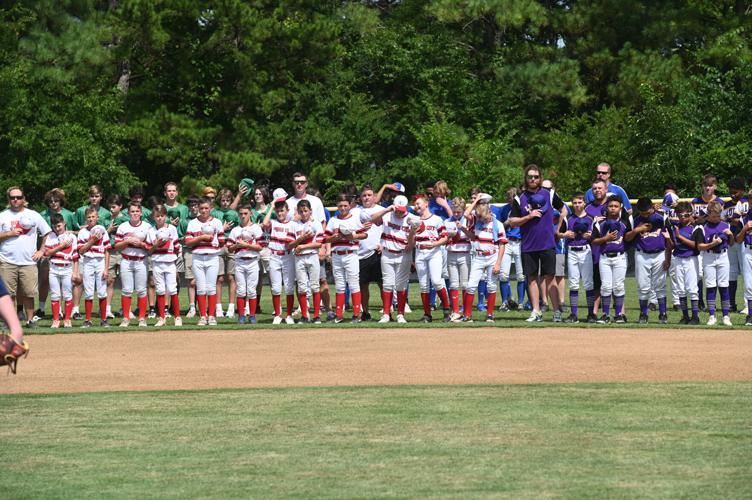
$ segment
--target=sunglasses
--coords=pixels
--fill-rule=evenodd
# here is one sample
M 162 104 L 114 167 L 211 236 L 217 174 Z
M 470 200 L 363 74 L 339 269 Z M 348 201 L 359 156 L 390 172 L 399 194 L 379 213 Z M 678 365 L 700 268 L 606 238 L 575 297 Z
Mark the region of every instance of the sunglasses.
M 293 183 L 297 185 L 302 185 L 307 183 L 307 180 L 294 180 Z
M 540 177 L 540 175 L 527 175 L 527 179 L 533 180 L 535 179 L 539 179 Z
M 691 217 L 692 213 L 682 213 L 677 215 L 680 217 L 683 218 Z
M 9 200 L 23 200 L 24 198 L 24 196 L 22 195 L 20 196 L 8 196 Z
M 596 174 L 599 175 L 609 175 L 609 172 L 607 171 L 597 171 Z

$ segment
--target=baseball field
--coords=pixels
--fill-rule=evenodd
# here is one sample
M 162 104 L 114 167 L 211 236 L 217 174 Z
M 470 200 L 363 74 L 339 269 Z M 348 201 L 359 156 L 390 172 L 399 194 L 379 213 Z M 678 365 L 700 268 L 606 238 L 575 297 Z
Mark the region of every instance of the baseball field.
M 521 313 L 494 324 L 383 328 L 379 324 L 268 328 L 252 331 L 226 327 L 212 330 L 121 331 L 57 334 L 42 329 L 27 337 L 32 349 L 15 376 L 0 376 L 0 424 L 6 469 L 0 480 L 2 498 L 265 497 L 716 497 L 752 497 L 752 333 L 747 329 L 657 327 L 528 326 Z

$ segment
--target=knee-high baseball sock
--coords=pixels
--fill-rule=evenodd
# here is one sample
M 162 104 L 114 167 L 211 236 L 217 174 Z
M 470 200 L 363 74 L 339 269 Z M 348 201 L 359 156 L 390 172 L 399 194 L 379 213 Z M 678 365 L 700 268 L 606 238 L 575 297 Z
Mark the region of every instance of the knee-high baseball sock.
M 107 301 L 106 297 L 102 297 L 104 298 L 99 298 L 98 302 L 99 306 L 100 319 L 104 322 L 107 318 L 107 311 L 108 313 Z
M 720 294 L 721 300 L 721 307 L 723 316 L 728 316 L 730 311 L 730 299 L 729 294 L 730 292 L 729 287 L 719 287 Z
M 452 305 L 452 309 L 453 313 L 459 314 L 459 306 L 460 308 L 459 299 L 459 290 L 452 289 L 451 291 L 450 289 L 450 297 Z
M 470 318 L 472 317 L 472 313 L 474 298 L 475 298 L 474 294 L 468 292 L 468 293 L 465 294 L 464 307 L 464 312 L 466 317 Z
M 649 301 L 647 300 L 639 299 L 640 314 L 646 316 L 648 315 L 648 305 Z
M 68 300 L 66 300 L 64 304 L 65 311 L 64 312 L 64 318 L 65 322 L 70 320 L 72 315 L 73 305 L 72 299 Z
M 179 295 L 180 294 L 176 293 L 170 296 L 171 303 L 171 306 L 173 313 L 174 318 L 178 318 L 181 316 Z
M 321 295 L 320 291 L 317 291 L 313 292 L 313 310 L 314 318 L 319 318 L 320 316 Z
M 281 296 L 279 295 L 272 295 L 272 299 L 274 312 L 275 316 L 277 317 L 281 316 Z
M 699 299 L 691 299 L 692 319 L 699 319 Z
M 595 288 L 591 290 L 586 290 L 586 299 L 587 303 L 588 315 L 590 316 L 594 314 L 594 309 L 596 298 L 596 293 Z
M 624 311 L 624 303 L 625 297 L 626 296 L 623 295 L 619 296 L 615 296 L 614 299 L 614 314 L 617 316 L 622 315 Z
M 139 320 L 145 319 L 148 309 L 148 296 L 139 297 L 141 296 L 138 297 L 138 308 Z
M 91 321 L 93 308 L 93 299 L 85 299 L 85 317 L 86 321 Z
M 607 294 L 606 296 L 602 296 L 602 307 L 603 313 L 605 316 L 609 316 L 611 303 L 611 294 Z
M 166 317 L 166 300 L 165 295 L 157 295 L 157 305 L 158 313 L 160 318 L 163 319 Z
M 497 293 L 495 292 L 488 292 L 487 297 L 487 315 L 492 316 L 494 311 Z
M 308 309 L 307 294 L 305 293 L 299 293 L 298 296 L 298 301 L 300 305 L 302 318 L 308 318 Z
M 716 287 L 708 287 L 706 290 L 707 296 L 706 300 L 709 314 L 711 316 L 715 315 L 716 309 Z
M 685 295 L 684 297 L 679 297 L 680 304 L 680 308 L 682 312 L 683 318 L 688 319 L 689 319 L 688 303 L 688 299 Z
M 360 317 L 362 309 L 362 295 L 360 291 L 356 292 L 352 292 L 352 297 L 353 313 L 355 317 Z
M 500 284 L 500 291 L 502 303 L 507 303 L 511 297 L 511 287 L 509 281 L 501 281 Z
M 570 289 L 569 294 L 570 306 L 571 314 L 577 317 L 578 313 L 579 290 L 574 290 Z
M 729 283 L 729 294 L 730 308 L 736 310 L 737 308 L 737 303 L 736 298 L 738 287 L 738 280 L 730 280 Z
M 665 297 L 660 297 L 662 298 L 658 298 L 658 304 L 659 314 L 663 315 L 667 313 L 667 298 Z
M 121 299 L 121 305 L 124 319 L 130 319 L 130 317 L 132 298 L 129 296 L 122 296 Z
M 335 313 L 337 318 L 341 319 L 343 318 L 345 299 L 345 293 L 341 292 L 336 292 L 336 304 Z
M 206 295 L 198 295 L 197 294 L 196 299 L 198 306 L 199 312 L 199 316 L 204 319 L 207 315 L 207 299 Z M 124 309 L 123 308 L 125 314 L 125 307 Z
M 244 297 L 237 296 L 236 299 L 236 306 L 238 313 L 239 316 L 244 316 L 245 314 L 246 298 Z
M 389 315 L 391 311 L 393 295 L 393 291 L 383 291 L 382 294 L 383 311 L 385 315 Z
M 289 294 L 286 296 L 287 316 L 292 316 L 292 314 L 294 310 L 294 294 Z
M 58 321 L 60 317 L 60 302 L 58 301 L 52 300 L 51 303 L 52 315 L 53 321 Z
M 421 297 L 424 313 L 424 315 L 430 316 L 431 315 L 430 294 L 427 292 L 421 292 Z
M 405 306 L 407 302 L 407 289 L 402 291 L 397 291 L 397 311 L 399 315 L 404 315 L 405 311 Z
M 449 299 L 446 287 L 441 289 L 436 292 L 440 299 L 443 310 L 447 311 L 450 307 Z
M 214 294 L 207 295 L 208 311 L 209 316 L 214 316 L 215 314 L 217 303 L 217 297 L 216 293 Z
M 526 282 L 527 281 L 523 280 L 517 282 L 517 289 L 518 303 L 521 307 L 524 304 L 526 287 Z

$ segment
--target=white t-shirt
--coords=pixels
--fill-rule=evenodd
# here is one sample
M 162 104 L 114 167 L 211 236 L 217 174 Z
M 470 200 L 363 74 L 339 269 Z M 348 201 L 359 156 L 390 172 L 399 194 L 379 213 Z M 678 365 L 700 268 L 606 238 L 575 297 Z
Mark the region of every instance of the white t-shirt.
M 0 232 L 6 232 L 18 227 L 22 227 L 22 221 L 32 226 L 28 229 L 24 229 L 20 235 L 6 239 L 0 243 L 0 261 L 16 265 L 34 265 L 33 255 L 37 250 L 37 238 L 42 237 L 51 232 L 51 228 L 40 214 L 33 210 L 26 208 L 17 212 L 7 209 L 0 213 Z
M 298 202 L 304 199 L 310 202 L 313 220 L 319 221 L 322 225 L 326 225 L 326 216 L 325 209 L 322 202 L 317 196 L 307 195 L 303 198 L 296 198 L 294 195 L 286 200 L 291 218 L 295 216 Z
M 381 237 L 383 229 L 380 225 L 373 224 L 367 232 L 368 237 L 363 240 L 359 240 L 359 259 L 364 259 L 369 257 L 374 254 L 377 248 L 380 244 Z M 363 224 L 369 222 L 372 215 L 384 208 L 382 207 L 375 205 L 371 208 L 357 207 L 350 212 Z

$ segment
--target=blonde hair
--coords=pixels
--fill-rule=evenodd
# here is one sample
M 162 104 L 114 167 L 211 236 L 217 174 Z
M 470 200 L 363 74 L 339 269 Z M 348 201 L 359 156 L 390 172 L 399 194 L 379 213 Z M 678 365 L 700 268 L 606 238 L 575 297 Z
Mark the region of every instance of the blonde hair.
M 490 208 L 488 204 L 478 204 L 475 209 L 475 213 L 478 218 L 482 220 L 486 219 L 490 214 Z
M 434 188 L 434 196 L 447 197 L 451 192 L 448 187 L 448 185 L 445 181 L 441 180 L 435 183 Z
M 714 215 L 719 215 L 721 214 L 723 210 L 723 205 L 719 202 L 716 201 L 709 203 L 707 207 L 707 214 L 709 215 L 713 214 Z
M 216 197 L 217 192 L 216 189 L 210 186 L 206 186 L 208 187 L 204 187 L 202 191 L 203 196 L 205 197 L 209 194 L 214 194 Z

